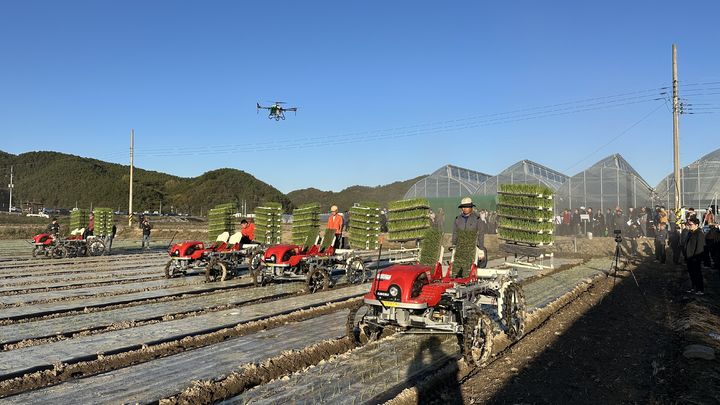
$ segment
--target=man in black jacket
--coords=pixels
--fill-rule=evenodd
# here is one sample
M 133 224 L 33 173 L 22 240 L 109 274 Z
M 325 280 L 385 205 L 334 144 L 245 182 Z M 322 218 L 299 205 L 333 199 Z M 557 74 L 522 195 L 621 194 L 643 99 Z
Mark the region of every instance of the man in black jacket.
M 695 217 L 688 219 L 689 230 L 685 247 L 685 256 L 692 287 L 688 292 L 693 292 L 697 295 L 704 295 L 704 290 L 703 278 L 701 269 L 705 243 L 705 238 L 703 233 L 699 226 L 700 221 Z

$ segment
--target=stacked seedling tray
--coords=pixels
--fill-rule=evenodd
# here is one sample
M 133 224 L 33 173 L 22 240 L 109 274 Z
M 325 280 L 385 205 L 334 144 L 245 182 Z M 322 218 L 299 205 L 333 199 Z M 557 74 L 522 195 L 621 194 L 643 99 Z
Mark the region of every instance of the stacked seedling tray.
M 430 227 L 429 210 L 429 203 L 427 199 L 423 198 L 418 198 L 391 202 L 388 207 L 388 220 L 387 224 L 389 234 L 388 238 L 390 241 L 403 242 L 414 240 L 422 240 L 426 229 Z
M 76 209 L 71 212 L 70 219 L 70 230 L 72 231 L 78 229 L 86 228 L 88 224 L 89 220 L 89 211 L 84 209 Z
M 553 205 L 554 203 L 552 190 L 544 186 L 528 184 L 502 184 L 499 186 L 497 211 L 499 219 L 498 224 L 498 237 L 508 243 L 531 246 L 548 246 L 554 243 Z
M 94 216 L 94 229 L 93 233 L 97 236 L 106 236 L 111 235 L 112 231 L 113 223 L 113 210 L 110 208 L 94 208 L 93 212 Z
M 261 243 L 270 244 L 279 244 L 281 239 L 282 207 L 281 203 L 267 202 L 255 208 L 255 239 Z
M 236 211 L 236 206 L 232 203 L 225 203 L 227 204 L 222 204 L 210 209 L 208 216 L 209 224 L 209 231 L 208 236 L 210 241 L 214 241 L 221 233 L 226 232 L 230 234 L 235 233 L 235 221 L 234 214 Z
M 380 225 L 380 209 L 379 204 L 372 202 L 356 203 L 350 210 L 350 244 L 352 248 L 357 249 L 373 250 L 378 249 L 379 245 Z
M 293 210 L 292 237 L 292 243 L 294 244 L 308 246 L 314 242 L 318 234 L 320 221 L 319 217 L 320 213 L 320 205 L 317 203 L 308 203 Z

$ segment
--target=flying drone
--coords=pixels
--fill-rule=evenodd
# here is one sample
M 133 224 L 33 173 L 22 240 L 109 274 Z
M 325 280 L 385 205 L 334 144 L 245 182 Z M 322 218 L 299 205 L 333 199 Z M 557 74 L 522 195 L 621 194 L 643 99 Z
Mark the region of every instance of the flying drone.
M 258 113 L 260 109 L 265 109 L 269 110 L 268 118 L 273 120 L 273 118 L 277 121 L 281 120 L 285 120 L 285 116 L 284 112 L 287 111 L 297 112 L 297 107 L 286 108 L 281 105 L 287 103 L 280 101 L 275 101 L 271 106 L 267 107 L 262 106 L 258 103 L 256 103 Z

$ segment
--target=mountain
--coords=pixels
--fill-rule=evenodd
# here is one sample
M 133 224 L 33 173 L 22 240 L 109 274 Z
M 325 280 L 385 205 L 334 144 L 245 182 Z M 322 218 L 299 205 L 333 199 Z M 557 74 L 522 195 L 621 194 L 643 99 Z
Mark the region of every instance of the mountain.
M 85 208 L 102 206 L 127 211 L 128 202 L 129 166 L 105 162 L 99 160 L 54 152 L 31 152 L 15 155 L 0 151 L 0 168 L 5 178 L 5 184 L 9 183 L 9 169 L 12 164 L 15 173 L 13 199 L 17 206 L 28 201 L 38 202 L 49 208 L 68 208 L 77 206 Z M 281 202 L 286 209 L 293 208 L 290 199 L 278 190 L 243 171 L 235 169 L 217 169 L 194 178 L 183 178 L 163 173 L 134 168 L 133 211 L 158 210 L 162 202 L 163 212 L 173 207 L 178 211 L 197 214 L 218 204 L 230 202 L 241 203 L 244 199 L 250 209 L 265 201 Z M 7 189 L 2 189 L 2 199 L 3 205 L 7 205 Z
M 324 210 L 329 210 L 330 206 L 334 204 L 338 206 L 341 212 L 349 209 L 353 203 L 367 201 L 378 202 L 382 206 L 387 206 L 388 202 L 402 199 L 409 188 L 416 182 L 427 176 L 423 175 L 409 180 L 395 182 L 387 185 L 372 187 L 355 185 L 347 188 L 339 192 L 325 191 L 314 188 L 308 188 L 292 191 L 287 195 L 295 206 L 311 202 L 319 202 Z

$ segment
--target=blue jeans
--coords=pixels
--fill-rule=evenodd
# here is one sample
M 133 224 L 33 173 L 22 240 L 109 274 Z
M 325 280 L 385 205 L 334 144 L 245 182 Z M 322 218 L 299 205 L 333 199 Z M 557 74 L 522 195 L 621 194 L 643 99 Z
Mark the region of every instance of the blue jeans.
M 142 244 L 142 248 L 144 249 L 148 249 L 150 248 L 150 244 L 149 241 L 150 235 L 143 235 Z

